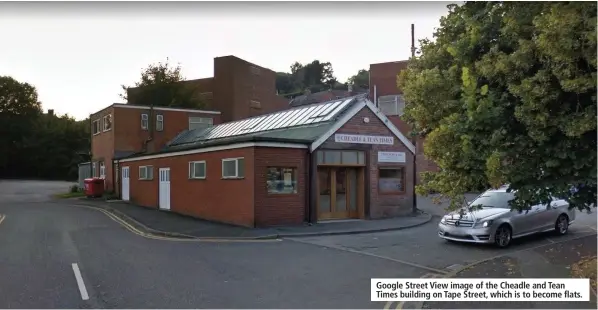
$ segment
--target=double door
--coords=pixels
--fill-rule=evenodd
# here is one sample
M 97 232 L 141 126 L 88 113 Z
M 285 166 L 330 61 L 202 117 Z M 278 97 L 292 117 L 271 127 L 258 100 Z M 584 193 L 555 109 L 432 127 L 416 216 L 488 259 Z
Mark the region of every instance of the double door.
M 360 171 L 364 168 L 346 167 L 318 167 L 318 220 L 359 218 L 363 197 L 363 184 L 360 177 Z

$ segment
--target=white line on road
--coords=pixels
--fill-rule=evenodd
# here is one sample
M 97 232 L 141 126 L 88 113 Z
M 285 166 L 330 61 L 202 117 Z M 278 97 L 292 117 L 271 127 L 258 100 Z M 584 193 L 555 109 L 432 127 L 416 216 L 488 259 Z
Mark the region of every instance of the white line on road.
M 77 264 L 73 262 L 72 266 L 76 279 L 81 296 L 83 300 L 88 300 L 89 298 L 84 282 L 82 278 L 81 273 Z

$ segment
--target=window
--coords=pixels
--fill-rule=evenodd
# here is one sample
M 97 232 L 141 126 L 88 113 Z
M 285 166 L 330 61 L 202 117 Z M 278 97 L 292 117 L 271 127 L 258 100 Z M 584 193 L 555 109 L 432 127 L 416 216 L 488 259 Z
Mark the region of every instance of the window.
M 484 193 L 475 199 L 469 206 L 476 206 L 481 205 L 488 208 L 498 208 L 509 209 L 512 207 L 508 204 L 511 200 L 515 199 L 515 194 L 511 192 L 495 192 L 489 191 Z
M 213 120 L 212 118 L 202 117 L 189 117 L 189 130 L 192 130 L 202 128 L 207 128 L 212 126 L 213 124 Z
M 164 120 L 163 115 L 158 115 L 160 114 L 156 115 L 156 131 L 163 131 L 164 127 Z
M 111 114 L 109 114 L 103 117 L 103 131 L 105 132 L 111 130 L 112 124 L 112 119 Z
M 404 167 L 380 167 L 379 170 L 378 189 L 379 193 L 384 194 L 401 194 L 405 192 L 405 178 Z
M 141 113 L 141 127 L 143 130 L 147 130 L 148 128 L 148 114 L 143 113 L 142 115 Z
M 92 129 L 93 135 L 99 134 L 100 132 L 100 119 L 96 119 L 98 120 L 93 121 L 92 125 Z
M 222 162 L 222 177 L 225 178 L 243 178 L 244 176 L 244 158 L 237 158 L 233 159 L 223 159 Z
M 268 193 L 279 194 L 292 194 L 297 193 L 297 168 L 291 168 L 269 167 L 267 171 L 267 185 Z
M 153 178 L 153 166 L 140 166 L 139 169 L 139 180 L 152 180 Z
M 341 165 L 365 165 L 365 157 L 364 152 L 360 151 L 318 151 L 317 158 L 318 164 Z
M 100 173 L 100 178 L 104 179 L 105 177 L 105 167 L 104 162 L 100 162 L 100 170 L 99 175 Z
M 206 177 L 206 162 L 204 161 L 196 161 L 194 162 L 189 162 L 189 179 L 205 179 Z

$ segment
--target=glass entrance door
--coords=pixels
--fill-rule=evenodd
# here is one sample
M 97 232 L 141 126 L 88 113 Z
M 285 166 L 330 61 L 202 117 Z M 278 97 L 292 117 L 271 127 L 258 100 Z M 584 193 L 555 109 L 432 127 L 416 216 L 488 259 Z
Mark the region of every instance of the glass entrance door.
M 358 187 L 357 168 L 349 167 L 320 167 L 318 170 L 318 219 L 322 220 L 329 219 L 335 219 L 358 218 Z

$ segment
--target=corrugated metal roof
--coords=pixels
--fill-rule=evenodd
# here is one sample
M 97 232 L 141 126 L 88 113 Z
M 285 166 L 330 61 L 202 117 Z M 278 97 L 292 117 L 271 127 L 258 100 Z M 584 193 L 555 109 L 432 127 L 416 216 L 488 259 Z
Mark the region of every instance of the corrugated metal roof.
M 347 109 L 358 96 L 348 98 L 294 108 L 287 110 L 214 126 L 209 128 L 197 129 L 183 132 L 168 143 L 168 149 L 179 145 L 200 143 L 210 140 L 221 139 L 244 136 L 254 136 L 267 137 L 271 134 L 275 136 L 280 135 L 280 138 L 288 137 L 292 140 L 290 135 L 294 133 L 300 136 L 305 135 L 312 139 L 312 133 L 319 132 L 322 127 L 313 125 L 322 124 L 328 124 L 332 122 Z M 299 130 L 291 130 L 299 127 L 306 127 Z

